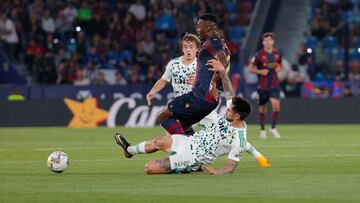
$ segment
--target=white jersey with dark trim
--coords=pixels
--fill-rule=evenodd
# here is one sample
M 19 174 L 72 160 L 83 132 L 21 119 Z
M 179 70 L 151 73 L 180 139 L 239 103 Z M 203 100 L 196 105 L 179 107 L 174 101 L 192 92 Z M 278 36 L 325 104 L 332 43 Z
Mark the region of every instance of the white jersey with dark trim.
M 166 67 L 165 71 L 161 79 L 162 79 L 168 82 L 171 82 L 174 91 L 175 97 L 177 97 L 189 92 L 192 90 L 192 85 L 191 85 L 187 83 L 187 79 L 191 77 L 191 76 L 195 76 L 196 72 L 197 60 L 196 60 L 192 63 L 187 66 L 186 65 L 182 63 L 182 57 L 178 57 L 171 60 L 169 62 Z
M 221 117 L 216 113 L 216 115 L 212 117 L 210 122 L 205 128 L 200 131 L 195 133 L 191 139 L 191 153 L 196 162 L 206 164 L 213 163 L 215 160 L 224 155 L 227 154 L 229 159 L 239 162 L 241 153 L 245 150 L 245 148 L 247 141 L 247 126 L 244 121 L 245 126 L 242 128 L 234 128 L 229 121 L 227 121 L 225 117 Z

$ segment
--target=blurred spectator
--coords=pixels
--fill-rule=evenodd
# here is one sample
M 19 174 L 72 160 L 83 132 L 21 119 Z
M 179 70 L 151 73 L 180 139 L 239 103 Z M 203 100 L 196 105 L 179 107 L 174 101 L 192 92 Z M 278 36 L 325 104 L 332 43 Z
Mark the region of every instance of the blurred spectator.
M 92 36 L 97 34 L 101 36 L 103 38 L 105 38 L 106 34 L 108 27 L 107 29 L 107 24 L 106 22 L 99 13 L 94 13 L 94 18 L 92 19 L 87 27 L 87 29 Z
M 151 62 L 151 59 L 149 55 L 145 52 L 143 47 L 141 43 L 137 43 L 136 48 L 136 52 L 133 59 L 134 62 L 141 67 L 142 72 L 146 73 L 145 72 L 148 68 Z
M 243 78 L 245 82 L 245 84 L 250 85 L 256 85 L 258 81 L 258 76 L 256 74 L 250 73 L 248 69 L 248 65 L 251 61 L 251 58 L 253 57 L 249 57 L 248 61 L 246 65 L 247 66 L 244 66 L 242 74 L 243 74 Z
M 93 84 L 96 78 L 96 70 L 95 63 L 92 61 L 88 61 L 83 71 L 83 80 L 77 84 L 81 83 L 83 85 Z
M 136 0 L 136 2 L 131 5 L 129 9 L 129 12 L 133 14 L 139 22 L 140 21 L 141 21 L 145 19 L 146 15 L 146 10 L 144 5 L 143 5 L 141 0 Z
M 68 68 L 68 61 L 65 59 L 61 59 L 61 60 L 58 65 L 56 70 L 57 74 L 56 84 L 66 84 L 70 82 L 67 80 Z
M 69 2 L 63 11 L 64 16 L 65 16 L 67 26 L 68 25 L 73 25 L 75 21 L 78 16 L 78 12 L 76 8 L 75 9 L 74 4 L 73 2 Z
M 89 61 L 90 63 L 90 61 L 94 63 L 96 67 L 99 63 L 100 65 L 100 56 L 97 51 L 96 46 L 95 48 L 94 46 L 90 48 L 88 52 L 84 57 L 83 62 L 84 64 L 88 64 Z
M 45 32 L 50 33 L 54 33 L 55 31 L 55 23 L 54 19 L 50 16 L 50 14 L 49 10 L 45 10 L 44 15 L 41 22 L 42 24 L 42 28 Z
M 157 46 L 156 46 L 158 50 L 156 51 L 161 52 L 169 52 L 171 47 L 170 41 L 164 33 L 160 33 L 158 39 Z
M 151 84 L 155 84 L 155 83 L 158 79 L 156 73 L 156 67 L 157 66 L 154 65 L 150 66 L 148 71 L 147 72 L 145 83 Z
M 4 12 L 0 12 L 0 40 L 4 41 L 7 49 L 13 56 L 17 57 L 18 53 L 18 47 L 19 39 L 17 34 L 15 25 L 13 21 L 11 19 L 7 18 L 6 14 Z
M 153 40 L 151 35 L 149 34 L 148 33 L 140 43 L 143 48 L 145 53 L 151 56 L 153 53 L 154 55 L 155 47 L 155 42 Z
M 158 17 L 156 18 L 155 25 L 156 31 L 161 32 L 162 32 L 166 33 L 168 37 L 173 37 L 175 33 L 174 34 L 177 24 L 176 26 L 176 22 L 172 16 L 164 12 L 159 11 L 160 13 Z
M 55 62 L 55 66 L 58 66 L 61 61 L 70 59 L 70 54 L 65 50 L 67 49 L 63 46 L 60 46 L 54 58 Z
M 83 80 L 83 76 L 81 68 L 78 66 L 76 61 L 75 60 L 71 60 L 69 64 L 69 69 L 67 75 L 67 80 L 71 83 L 75 83 L 80 81 Z
M 93 84 L 98 85 L 107 85 L 109 84 L 105 78 L 105 74 L 101 71 L 98 71 L 96 75 L 96 79 L 94 80 Z
M 343 96 L 346 98 L 350 97 L 354 97 L 354 96 L 351 91 L 350 88 L 350 86 L 349 85 L 345 85 L 343 88 Z
M 300 66 L 299 66 L 295 64 L 291 66 L 292 70 L 288 72 L 288 77 L 287 79 L 288 83 L 286 87 L 286 94 L 288 97 L 293 96 L 300 96 L 301 94 L 301 87 L 303 83 L 304 83 L 306 79 L 305 78 L 309 76 L 306 76 L 306 72 L 300 70 Z
M 33 63 L 36 56 L 39 56 L 43 55 L 44 52 L 44 48 L 41 43 L 36 40 L 32 39 L 31 39 L 26 49 L 25 63 L 29 66 L 27 66 L 29 71 L 32 71 L 33 67 Z
M 115 81 L 114 85 L 126 85 L 127 83 L 127 82 L 123 77 L 122 75 L 118 70 L 115 74 Z

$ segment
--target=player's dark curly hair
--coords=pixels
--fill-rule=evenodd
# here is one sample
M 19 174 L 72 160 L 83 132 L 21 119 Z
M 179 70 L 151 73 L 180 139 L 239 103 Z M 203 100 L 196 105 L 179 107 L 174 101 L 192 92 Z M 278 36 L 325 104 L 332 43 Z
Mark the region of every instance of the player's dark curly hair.
M 252 107 L 249 101 L 246 99 L 237 96 L 232 98 L 233 110 L 240 115 L 240 120 L 245 120 L 251 112 L 252 111 Z

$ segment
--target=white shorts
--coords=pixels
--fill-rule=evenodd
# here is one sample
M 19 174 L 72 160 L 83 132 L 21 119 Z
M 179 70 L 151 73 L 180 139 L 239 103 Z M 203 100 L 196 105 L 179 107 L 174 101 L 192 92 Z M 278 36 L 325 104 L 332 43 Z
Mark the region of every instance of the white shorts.
M 188 137 L 184 135 L 179 134 L 175 134 L 171 136 L 172 138 L 171 154 L 169 158 L 170 160 L 171 167 L 171 171 L 175 173 L 180 172 L 189 172 L 192 170 L 196 170 L 199 168 L 199 164 L 195 164 L 195 161 L 191 153 L 191 137 Z

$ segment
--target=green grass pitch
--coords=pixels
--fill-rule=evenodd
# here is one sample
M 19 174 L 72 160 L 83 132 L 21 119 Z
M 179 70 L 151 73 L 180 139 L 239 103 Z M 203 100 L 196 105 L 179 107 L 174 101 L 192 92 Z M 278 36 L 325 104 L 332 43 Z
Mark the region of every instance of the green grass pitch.
M 248 139 L 254 146 L 271 160 L 273 165 L 271 168 L 260 168 L 253 158 L 245 153 L 240 164 L 233 174 L 214 176 L 202 173 L 161 175 L 147 175 L 143 173 L 145 161 L 167 156 L 162 151 L 151 155 L 139 155 L 129 160 L 124 159 L 121 149 L 114 143 L 113 135 L 118 129 L 133 143 L 152 138 L 163 134 L 162 128 L 137 128 L 129 129 L 123 128 L 111 129 L 107 128 L 87 129 L 47 128 L 0 128 L 0 203 L 32 202 L 36 203 L 47 202 L 97 202 L 205 202 L 360 202 L 360 125 L 280 125 L 279 130 L 284 138 L 278 141 L 271 137 L 266 140 L 259 140 L 258 135 L 258 126 L 249 125 Z M 62 150 L 70 156 L 70 166 L 63 174 L 56 174 L 49 171 L 46 164 L 47 157 L 53 150 Z M 223 167 L 227 160 L 225 156 L 214 164 L 215 168 Z

